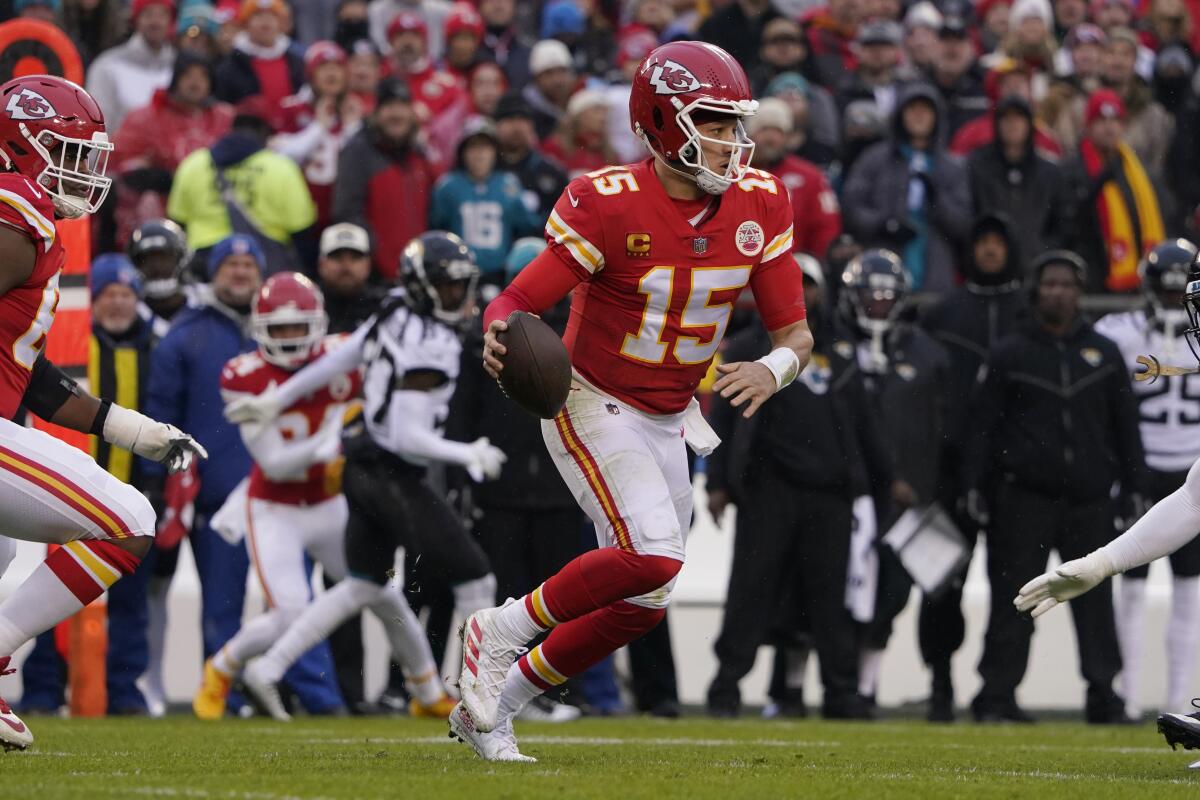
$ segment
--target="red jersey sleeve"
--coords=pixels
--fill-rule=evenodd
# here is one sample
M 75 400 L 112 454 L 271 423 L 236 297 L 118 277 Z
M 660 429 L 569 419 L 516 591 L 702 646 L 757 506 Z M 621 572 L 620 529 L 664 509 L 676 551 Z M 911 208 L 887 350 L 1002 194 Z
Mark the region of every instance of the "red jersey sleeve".
M 23 176 L 15 173 L 2 173 L 0 177 L 0 222 L 17 229 L 29 236 L 36 243 L 41 243 L 47 252 L 56 238 L 53 205 L 48 193 Z
M 228 398 L 232 396 L 243 394 L 257 394 L 265 389 L 267 382 L 264 378 L 265 370 L 261 369 L 266 365 L 256 351 L 234 357 L 227 362 L 222 370 L 220 378 L 220 389 L 223 397 Z
M 763 323 L 770 332 L 806 319 L 802 272 L 792 256 L 793 244 L 793 212 L 786 188 L 772 175 L 758 172 L 758 180 L 771 180 L 777 188 L 776 192 L 762 192 L 766 205 L 763 214 L 766 242 L 761 260 L 751 273 L 750 284 Z
M 586 280 L 604 268 L 605 243 L 602 220 L 597 204 L 599 198 L 591 177 L 583 175 L 571 181 L 555 205 L 546 223 L 545 234 L 550 250 L 572 269 L 581 281 Z

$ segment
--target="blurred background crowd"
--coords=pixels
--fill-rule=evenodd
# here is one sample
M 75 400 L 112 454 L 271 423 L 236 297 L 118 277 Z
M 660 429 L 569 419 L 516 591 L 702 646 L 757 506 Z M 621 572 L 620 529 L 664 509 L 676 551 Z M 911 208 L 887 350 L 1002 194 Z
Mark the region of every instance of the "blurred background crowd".
M 1123 350 L 1089 321 L 1112 313 L 1108 328 L 1180 361 L 1188 352 L 1176 314 L 1200 204 L 1200 96 L 1200 2 L 1189 0 L 733 0 L 219 0 L 6 0 L 0 14 L 57 24 L 76 45 L 114 141 L 114 190 L 93 223 L 91 387 L 195 435 L 211 453 L 194 486 L 165 483 L 122 454 L 99 451 L 102 464 L 151 494 L 164 510 L 157 554 L 109 596 L 108 705 L 112 714 L 160 711 L 165 595 L 180 542 L 186 536 L 202 579 L 204 653 L 209 656 L 238 629 L 248 565 L 244 548 L 223 542 L 208 521 L 250 466 L 236 429 L 222 419 L 217 375 L 228 358 L 254 348 L 245 320 L 260 280 L 283 269 L 308 273 L 324 291 L 331 332 L 348 332 L 370 315 L 395 279 L 404 244 L 431 227 L 457 232 L 476 253 L 484 303 L 538 253 L 545 219 L 570 177 L 648 156 L 628 125 L 629 84 L 640 60 L 661 42 L 695 38 L 724 47 L 744 66 L 761 106 L 746 128 L 756 144 L 753 166 L 777 175 L 792 196 L 797 263 L 804 270 L 817 349 L 807 373 L 749 422 L 712 397 L 705 406 L 726 444 L 700 464 L 713 520 L 739 509 L 733 567 L 707 710 L 718 717 L 740 713 L 739 685 L 764 643 L 777 649 L 767 714 L 805 714 L 803 674 L 811 650 L 820 661 L 822 711 L 830 717 L 872 718 L 881 657 L 914 580 L 896 552 L 877 544 L 905 510 L 939 506 L 966 554 L 920 598 L 920 650 L 930 670 L 930 720 L 955 718 L 950 659 L 963 643 L 962 576 L 978 533 L 986 533 L 993 603 L 972 713 L 977 720 L 1029 720 L 1016 701 L 1033 627 L 1007 604 L 1022 583 L 1043 570 L 1050 550 L 1074 558 L 1107 541 L 1199 457 L 1200 395 L 1181 377 L 1135 392 Z M 465 441 L 486 434 L 509 455 L 502 478 L 474 488 L 453 474 L 435 476 L 479 535 L 499 581 L 499 599 L 529 591 L 593 539 L 543 448 L 539 431 L 482 375 L 477 336 L 469 340 L 448 435 Z M 1074 604 L 1088 721 L 1113 724 L 1136 717 L 1144 575 L 1111 591 Z M 288 686 L 311 714 L 403 709 L 399 677 L 379 699 L 363 697 L 361 636 L 353 625 L 298 664 Z M 631 648 L 631 692 L 621 697 L 605 664 L 556 698 L 595 714 L 633 708 L 669 717 L 679 711 L 667 624 Z M 1168 705 L 1186 700 L 1200 625 L 1200 558 L 1174 564 Z M 24 712 L 63 705 L 63 654 L 47 633 L 25 666 Z M 409 591 L 440 654 L 451 626 L 448 593 L 409 559 Z M 750 303 L 736 312 L 722 359 L 755 358 L 769 347 Z M 1146 438 L 1155 424 L 1173 442 L 1166 456 Z M 532 712 L 563 719 L 574 715 L 550 704 Z

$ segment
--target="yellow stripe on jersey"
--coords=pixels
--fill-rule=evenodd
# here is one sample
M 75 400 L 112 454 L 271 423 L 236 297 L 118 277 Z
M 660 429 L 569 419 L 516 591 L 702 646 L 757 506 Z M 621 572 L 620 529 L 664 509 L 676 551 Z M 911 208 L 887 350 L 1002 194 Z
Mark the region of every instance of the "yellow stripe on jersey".
M 765 248 L 761 262 L 767 262 L 784 253 L 790 252 L 793 240 L 793 226 L 790 225 L 785 231 L 774 238 Z
M 604 258 L 600 251 L 566 224 L 556 212 L 552 211 L 546 225 L 546 229 L 556 243 L 565 246 L 575 259 L 584 269 L 593 274 L 601 269 L 604 262 Z
M 30 226 L 36 230 L 46 242 L 46 250 L 55 239 L 56 231 L 54 224 L 34 208 L 27 200 L 17 193 L 0 189 L 0 201 L 17 210 Z

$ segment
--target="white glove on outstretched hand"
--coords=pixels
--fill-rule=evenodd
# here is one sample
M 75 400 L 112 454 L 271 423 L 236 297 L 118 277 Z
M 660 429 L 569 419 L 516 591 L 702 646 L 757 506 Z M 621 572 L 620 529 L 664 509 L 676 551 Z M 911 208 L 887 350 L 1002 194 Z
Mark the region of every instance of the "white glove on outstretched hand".
M 208 455 L 205 449 L 189 435 L 171 425 L 156 421 L 136 411 L 112 404 L 104 423 L 103 438 L 108 442 L 145 458 L 161 463 L 172 473 L 186 470 L 196 458 L 206 459 Z
M 270 423 L 279 416 L 282 410 L 277 391 L 273 386 L 258 395 L 248 395 L 236 398 L 227 404 L 224 409 L 224 417 L 233 424 L 263 424 Z
M 1044 574 L 1030 581 L 1022 587 L 1013 602 L 1019 612 L 1029 611 L 1035 619 L 1059 604 L 1068 601 L 1085 593 L 1113 575 L 1114 569 L 1110 558 L 1100 549 L 1082 558 L 1066 562 L 1053 571 Z
M 470 459 L 463 465 L 472 480 L 477 483 L 498 478 L 503 464 L 506 462 L 507 458 L 503 451 L 496 447 L 491 445 L 487 437 L 481 437 L 468 445 L 471 451 Z

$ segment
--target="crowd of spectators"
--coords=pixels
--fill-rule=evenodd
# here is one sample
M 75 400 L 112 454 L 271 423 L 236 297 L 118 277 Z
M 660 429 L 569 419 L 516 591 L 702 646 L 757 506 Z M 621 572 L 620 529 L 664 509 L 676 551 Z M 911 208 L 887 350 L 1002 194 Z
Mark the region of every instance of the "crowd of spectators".
M 988 467 L 1015 422 L 1000 400 L 1016 378 L 993 372 L 992 405 L 972 406 L 976 376 L 1007 334 L 1025 335 L 1024 356 L 1060 338 L 1090 359 L 1116 357 L 1080 327 L 1079 293 L 1140 298 L 1140 263 L 1156 244 L 1198 232 L 1200 138 L 1190 135 L 1200 117 L 1200 4 L 1187 0 L 574 0 L 291 0 L 14 0 L 16 15 L 55 22 L 75 41 L 115 142 L 115 191 L 92 225 L 96 254 L 137 252 L 138 227 L 162 217 L 178 222 L 187 245 L 178 286 L 139 261 L 140 280 L 104 279 L 142 292 L 158 339 L 145 376 L 148 412 L 195 433 L 212 454 L 191 533 L 201 570 L 214 576 L 203 629 L 207 654 L 234 628 L 246 555 L 225 547 L 206 522 L 245 468 L 245 452 L 218 412 L 216 363 L 254 346 L 243 328 L 249 294 L 263 276 L 288 268 L 306 272 L 324 289 L 333 331 L 347 331 L 369 315 L 396 275 L 405 243 L 430 227 L 458 233 L 477 254 L 484 300 L 511 278 L 570 177 L 648 156 L 629 126 L 628 99 L 636 65 L 659 43 L 695 38 L 724 47 L 744 66 L 761 106 L 746 128 L 757 145 L 753 165 L 779 176 L 794 203 L 796 255 L 807 276 L 817 356 L 795 392 L 772 403 L 754 427 L 733 422 L 717 400 L 711 413 L 728 442 L 707 465 L 711 515 L 740 505 L 739 531 L 770 530 L 756 541 L 739 532 L 727 617 L 716 649 L 722 665 L 707 698 L 714 715 L 738 713 L 738 689 L 759 644 L 778 645 L 772 709 L 783 714 L 804 708 L 795 680 L 811 643 L 820 657 L 829 716 L 871 717 L 880 655 L 911 587 L 896 564 L 879 563 L 877 599 L 865 614 L 834 591 L 856 562 L 853 536 L 872 497 L 872 529 L 882 533 L 902 509 L 939 500 L 969 541 L 987 529 Z M 1007 515 L 995 523 L 1034 536 L 1025 517 L 1092 514 L 1088 536 L 1030 542 L 1034 557 L 989 558 L 990 577 L 1007 593 L 1038 571 L 1048 549 L 1074 550 L 1114 530 L 1106 492 L 1138 469 L 1128 378 L 1093 388 L 1128 421 L 1102 420 L 1087 433 L 1115 437 L 1093 447 L 1115 465 L 1104 492 L 1038 485 L 1023 463 L 1006 466 Z M 491 554 L 540 528 L 536 518 L 582 524 L 570 499 L 547 489 L 545 458 L 508 453 L 513 491 L 481 491 L 472 512 Z M 963 638 L 960 579 L 921 607 L 921 649 L 933 672 L 930 719 L 954 718 L 949 662 Z M 1028 647 L 1028 632 L 1010 609 L 994 607 L 977 718 L 1024 720 L 1014 696 L 1020 677 L 1011 647 Z M 1111 683 L 1120 663 L 1108 605 L 1096 598 L 1078 624 L 1104 634 L 1085 655 L 1088 719 L 1108 723 L 1126 718 Z M 499 393 L 464 378 L 470 435 L 509 436 L 517 449 L 541 445 L 491 408 Z M 575 550 L 575 540 L 495 570 L 507 592 L 525 591 Z M 297 691 L 312 711 L 332 707 L 317 658 L 298 664 Z M 729 352 L 753 354 L 766 340 L 752 319 L 739 313 Z M 872 268 L 896 283 L 882 305 L 857 294 L 853 281 Z M 651 680 L 638 707 L 672 713 L 675 684 Z M 660 638 L 638 657 L 645 677 L 669 670 L 670 642 Z M 121 333 L 97 316 L 98 337 Z

